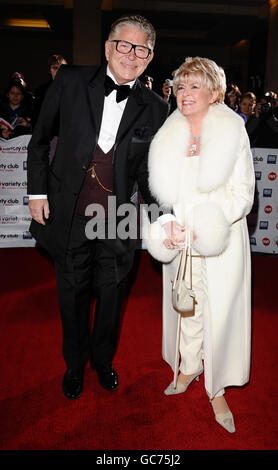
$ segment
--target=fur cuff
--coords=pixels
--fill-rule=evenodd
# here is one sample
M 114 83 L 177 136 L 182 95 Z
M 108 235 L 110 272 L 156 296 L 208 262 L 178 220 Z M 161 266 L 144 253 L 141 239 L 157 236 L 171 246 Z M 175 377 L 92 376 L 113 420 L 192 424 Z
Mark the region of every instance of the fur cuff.
M 169 263 L 177 256 L 178 252 L 177 250 L 170 250 L 166 248 L 163 242 L 166 237 L 166 235 L 163 229 L 158 221 L 148 225 L 148 226 L 144 231 L 144 243 L 149 253 L 157 260 L 164 263 Z
M 193 243 L 193 247 L 200 255 L 207 256 L 216 256 L 221 254 L 226 248 L 229 241 L 230 231 L 230 227 L 220 206 L 212 201 L 194 206 L 194 217 L 193 230 L 196 237 Z

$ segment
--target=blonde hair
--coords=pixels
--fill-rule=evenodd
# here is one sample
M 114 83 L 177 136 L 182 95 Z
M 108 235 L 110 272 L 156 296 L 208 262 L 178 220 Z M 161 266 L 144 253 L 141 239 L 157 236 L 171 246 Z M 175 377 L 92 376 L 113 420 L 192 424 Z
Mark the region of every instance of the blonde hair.
M 178 69 L 173 72 L 173 90 L 175 95 L 176 95 L 178 87 L 182 79 L 191 75 L 196 75 L 201 78 L 201 83 L 207 87 L 210 93 L 217 91 L 218 95 L 215 102 L 222 103 L 224 102 L 226 87 L 226 79 L 225 74 L 223 68 L 219 66 L 212 60 L 206 58 L 198 57 L 187 57 L 184 63 L 182 63 Z

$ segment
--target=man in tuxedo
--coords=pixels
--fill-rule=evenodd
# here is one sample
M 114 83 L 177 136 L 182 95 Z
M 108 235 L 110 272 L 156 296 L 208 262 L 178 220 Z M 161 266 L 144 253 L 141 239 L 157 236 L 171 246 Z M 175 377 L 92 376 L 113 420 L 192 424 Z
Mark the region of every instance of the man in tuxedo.
M 91 367 L 96 370 L 100 384 L 107 390 L 116 390 L 118 386 L 118 374 L 111 365 L 117 347 L 122 303 L 125 295 L 125 279 L 132 265 L 136 239 L 123 239 L 118 235 L 114 237 L 87 237 L 87 228 L 91 216 L 86 209 L 92 202 L 104 208 L 104 224 L 106 229 L 112 221 L 119 223 L 118 209 L 124 204 L 129 204 L 137 183 L 146 204 L 154 203 L 148 187 L 147 154 L 152 137 L 162 125 L 168 114 L 168 106 L 163 99 L 145 87 L 138 79 L 152 59 L 155 40 L 155 30 L 147 20 L 138 15 L 123 17 L 113 23 L 105 48 L 106 63 L 101 66 L 61 66 L 46 95 L 28 150 L 28 184 L 29 206 L 32 217 L 30 231 L 39 244 L 51 254 L 55 262 L 58 295 L 63 329 L 63 355 L 67 368 L 63 380 L 63 391 L 67 398 L 75 399 L 82 394 L 84 369 L 89 358 Z M 59 132 L 57 149 L 50 166 L 48 156 L 56 115 L 59 115 Z M 90 307 L 92 292 L 96 300 L 92 335 L 90 335 Z M 111 196 L 115 202 L 115 210 L 113 215 L 107 210 Z

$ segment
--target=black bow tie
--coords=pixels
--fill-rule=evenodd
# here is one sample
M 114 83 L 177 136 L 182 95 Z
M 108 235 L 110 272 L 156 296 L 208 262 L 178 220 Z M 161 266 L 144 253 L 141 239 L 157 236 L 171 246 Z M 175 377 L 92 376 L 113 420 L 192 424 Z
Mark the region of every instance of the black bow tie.
M 126 99 L 129 95 L 131 90 L 130 86 L 126 85 L 117 85 L 110 77 L 106 75 L 105 80 L 104 87 L 105 85 L 105 96 L 107 96 L 114 90 L 116 90 L 116 99 L 117 103 L 121 101 Z

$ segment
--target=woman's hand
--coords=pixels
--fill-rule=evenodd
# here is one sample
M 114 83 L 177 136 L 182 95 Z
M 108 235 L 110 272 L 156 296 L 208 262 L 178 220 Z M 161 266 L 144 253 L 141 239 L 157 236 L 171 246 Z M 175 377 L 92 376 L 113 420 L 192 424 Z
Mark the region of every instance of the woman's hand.
M 185 227 L 180 225 L 177 221 L 171 221 L 164 224 L 163 227 L 167 237 L 164 241 L 164 245 L 169 249 L 175 249 L 179 248 L 179 245 L 183 244 L 185 240 Z
M 167 237 L 163 242 L 166 248 L 171 249 L 176 249 L 180 250 L 184 248 L 184 245 L 186 240 L 186 236 L 190 236 L 191 244 L 196 238 L 196 236 L 192 230 L 188 227 L 182 226 L 176 221 L 172 221 L 164 224 L 163 227 L 166 233 Z

